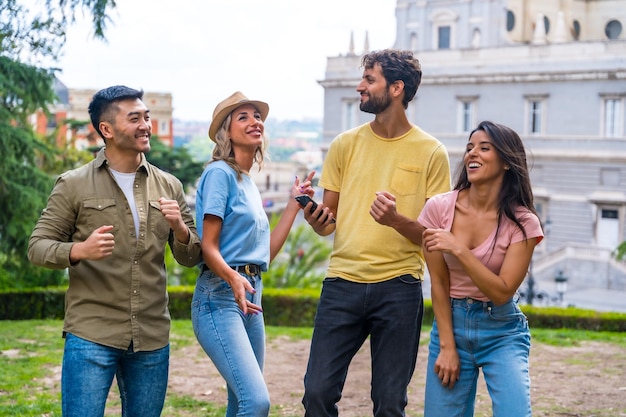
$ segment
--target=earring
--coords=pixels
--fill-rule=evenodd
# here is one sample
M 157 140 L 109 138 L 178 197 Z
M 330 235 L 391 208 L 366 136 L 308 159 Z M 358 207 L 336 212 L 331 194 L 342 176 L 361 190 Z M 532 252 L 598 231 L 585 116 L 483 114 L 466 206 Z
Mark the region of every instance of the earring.
M 506 170 L 509 170 L 511 168 L 508 166 L 504 166 L 505 171 Z

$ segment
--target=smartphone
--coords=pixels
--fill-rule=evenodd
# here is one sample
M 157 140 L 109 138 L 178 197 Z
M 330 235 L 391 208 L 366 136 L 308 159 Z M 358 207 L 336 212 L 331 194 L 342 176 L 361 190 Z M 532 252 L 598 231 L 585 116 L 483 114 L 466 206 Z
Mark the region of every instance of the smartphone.
M 301 195 L 294 197 L 303 208 L 310 202 L 312 203 L 312 206 L 310 211 L 311 213 L 317 209 L 317 203 L 307 195 Z M 335 224 L 335 219 L 334 218 L 330 221 Z M 321 217 L 322 213 L 320 213 Z

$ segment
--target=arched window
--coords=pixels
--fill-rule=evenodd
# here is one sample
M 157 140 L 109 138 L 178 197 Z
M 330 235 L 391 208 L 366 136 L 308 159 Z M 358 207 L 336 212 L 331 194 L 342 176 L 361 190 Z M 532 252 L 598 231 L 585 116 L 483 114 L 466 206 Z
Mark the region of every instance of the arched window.
M 506 30 L 509 32 L 513 31 L 513 30 L 515 26 L 515 15 L 512 11 L 507 9 L 506 12 Z
M 578 20 L 574 20 L 573 23 L 573 36 L 574 40 L 578 40 L 580 39 L 581 27 L 580 23 Z
M 617 39 L 620 35 L 622 31 L 622 25 L 619 21 L 615 20 L 610 20 L 607 24 L 605 28 L 605 33 L 608 39 Z

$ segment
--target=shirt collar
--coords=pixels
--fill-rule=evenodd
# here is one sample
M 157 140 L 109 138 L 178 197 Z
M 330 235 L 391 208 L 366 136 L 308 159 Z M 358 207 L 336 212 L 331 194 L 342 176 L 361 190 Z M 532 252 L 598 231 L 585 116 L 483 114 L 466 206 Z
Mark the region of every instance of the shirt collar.
M 109 165 L 109 161 L 105 153 L 105 146 L 97 152 L 95 160 L 95 164 L 96 168 L 100 168 L 105 165 Z M 141 168 L 147 175 L 149 173 L 148 164 L 145 154 L 141 153 L 141 161 L 137 170 L 138 172 Z

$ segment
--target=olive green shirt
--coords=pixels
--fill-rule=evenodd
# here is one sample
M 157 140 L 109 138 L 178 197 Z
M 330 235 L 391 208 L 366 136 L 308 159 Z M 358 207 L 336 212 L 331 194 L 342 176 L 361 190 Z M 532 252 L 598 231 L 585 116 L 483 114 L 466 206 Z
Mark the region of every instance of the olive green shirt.
M 57 180 L 47 204 L 30 237 L 28 253 L 29 258 L 35 265 L 58 269 L 69 268 L 69 287 L 65 296 L 64 331 L 93 342 L 120 349 L 128 349 L 131 343 L 135 351 L 152 351 L 166 346 L 169 340 L 170 320 L 166 285 L 165 246 L 168 242 L 175 258 L 180 264 L 191 267 L 201 262 L 201 246 L 191 211 L 186 202 L 181 182 L 175 177 L 148 163 L 143 155 L 134 180 L 134 196 L 139 217 L 139 235 L 137 235 L 132 213 L 125 196 L 110 171 L 105 153 L 102 149 L 93 161 L 81 167 L 62 174 Z M 72 266 L 69 256 L 72 245 L 87 239 L 95 229 L 105 225 L 114 225 L 115 247 L 111 255 L 98 261 L 82 260 Z M 184 244 L 176 240 L 168 222 L 160 211 L 158 199 L 162 197 L 178 201 L 183 219 L 189 229 L 189 242 Z

